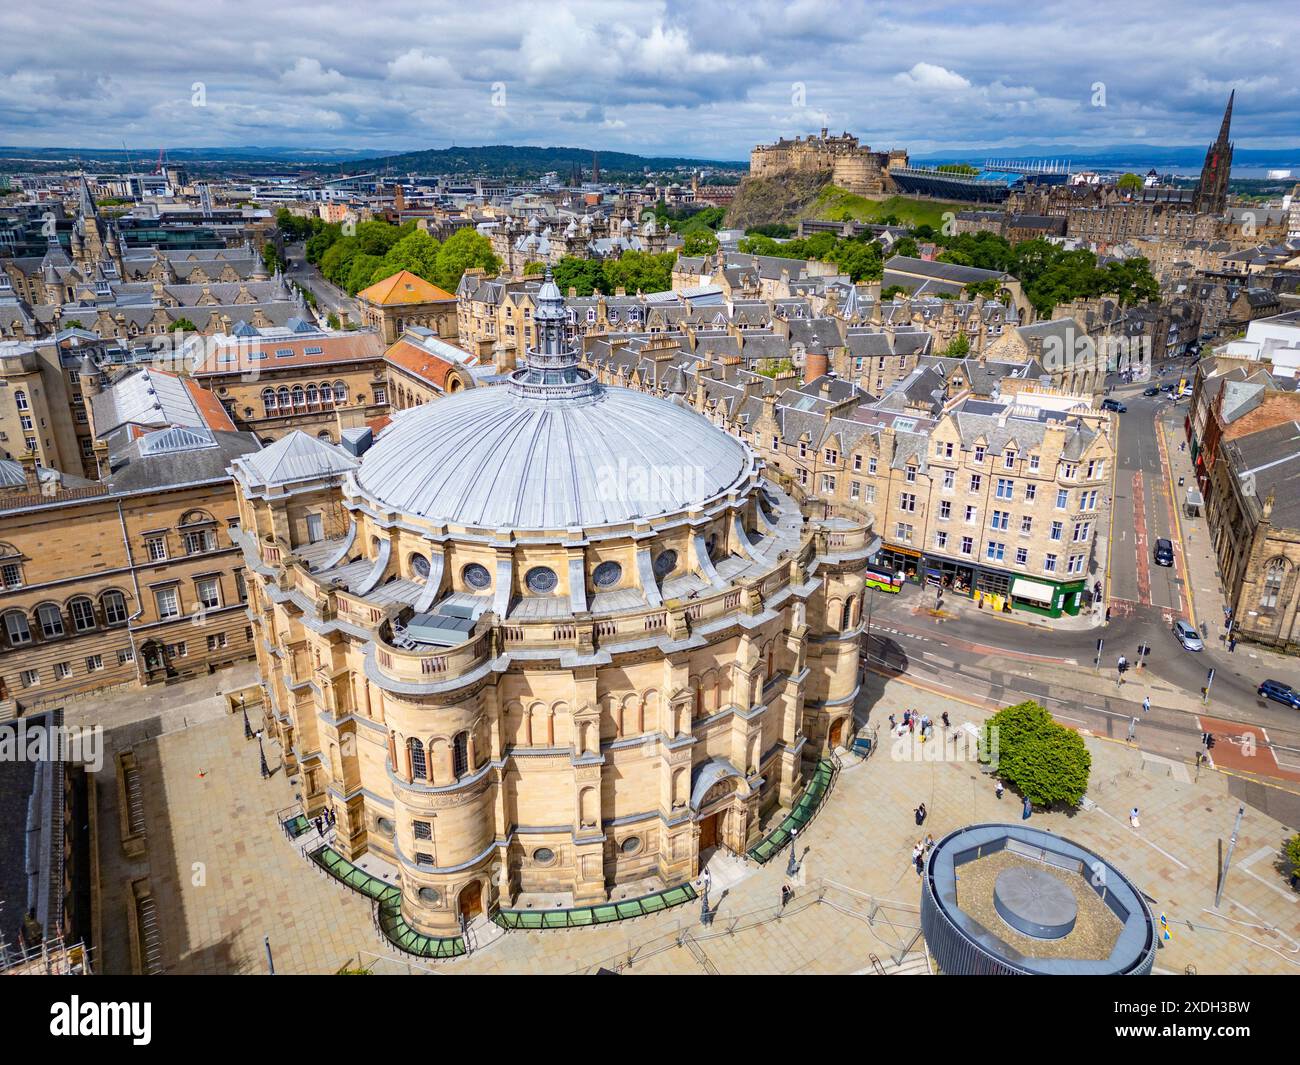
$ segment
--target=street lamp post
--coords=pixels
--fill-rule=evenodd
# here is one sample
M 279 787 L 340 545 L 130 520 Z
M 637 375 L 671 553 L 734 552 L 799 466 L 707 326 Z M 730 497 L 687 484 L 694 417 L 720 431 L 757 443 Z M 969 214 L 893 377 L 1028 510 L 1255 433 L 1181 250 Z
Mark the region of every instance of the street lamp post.
M 269 778 L 271 774 L 264 752 L 260 733 L 257 737 L 259 750 L 260 766 L 261 775 L 263 779 Z
M 791 828 L 791 841 L 789 858 L 786 871 L 788 876 L 794 877 L 798 871 L 798 865 L 796 851 L 796 846 L 797 828 Z

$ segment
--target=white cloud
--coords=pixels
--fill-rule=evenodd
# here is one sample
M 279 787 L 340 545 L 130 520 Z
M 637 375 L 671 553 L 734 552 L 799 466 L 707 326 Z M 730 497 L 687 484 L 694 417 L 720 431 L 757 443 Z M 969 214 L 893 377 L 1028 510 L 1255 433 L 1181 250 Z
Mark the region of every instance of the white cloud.
M 426 85 L 443 85 L 457 80 L 456 71 L 447 57 L 431 54 L 420 48 L 411 48 L 387 64 L 388 76 L 395 81 Z
M 897 74 L 894 80 L 900 84 L 919 89 L 946 92 L 957 92 L 971 89 L 971 82 L 959 74 L 942 66 L 924 62 L 917 62 L 909 71 Z
M 320 61 L 314 58 L 299 58 L 292 67 L 281 75 L 281 82 L 285 87 L 296 90 L 310 92 L 329 92 L 342 88 L 347 81 L 337 69 L 324 69 Z

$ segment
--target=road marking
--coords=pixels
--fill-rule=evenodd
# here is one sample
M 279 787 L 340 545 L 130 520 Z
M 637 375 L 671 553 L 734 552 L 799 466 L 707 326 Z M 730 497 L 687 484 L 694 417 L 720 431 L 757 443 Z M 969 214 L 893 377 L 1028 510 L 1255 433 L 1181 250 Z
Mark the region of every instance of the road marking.
M 1134 835 L 1143 842 L 1172 861 L 1184 870 L 1189 870 L 1189 867 L 1177 858 L 1154 843 L 1135 829 Z M 1096 809 L 1101 813 L 1116 823 L 1121 825 L 1125 823 L 1114 817 L 1098 805 Z
M 1248 867 L 1262 858 L 1269 856 L 1276 856 L 1277 849 L 1265 846 L 1260 848 L 1248 857 L 1239 862 L 1236 867 L 1263 884 L 1271 890 L 1285 898 L 1293 904 L 1297 902 L 1297 894 L 1293 891 L 1285 890 L 1256 873 Z

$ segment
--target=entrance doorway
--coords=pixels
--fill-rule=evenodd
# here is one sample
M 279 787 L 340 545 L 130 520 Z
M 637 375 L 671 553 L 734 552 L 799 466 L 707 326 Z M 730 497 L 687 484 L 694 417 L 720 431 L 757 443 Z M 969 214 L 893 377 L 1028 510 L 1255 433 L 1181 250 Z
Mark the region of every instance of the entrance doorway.
M 831 728 L 829 738 L 829 745 L 832 749 L 842 744 L 842 738 L 844 718 L 840 718 L 835 721 Z
M 482 894 L 481 886 L 478 881 L 473 881 L 465 886 L 461 891 L 458 897 L 458 911 L 466 922 L 483 913 Z
M 700 822 L 699 853 L 701 854 L 708 849 L 716 847 L 718 838 L 718 822 L 719 814 L 716 813 Z

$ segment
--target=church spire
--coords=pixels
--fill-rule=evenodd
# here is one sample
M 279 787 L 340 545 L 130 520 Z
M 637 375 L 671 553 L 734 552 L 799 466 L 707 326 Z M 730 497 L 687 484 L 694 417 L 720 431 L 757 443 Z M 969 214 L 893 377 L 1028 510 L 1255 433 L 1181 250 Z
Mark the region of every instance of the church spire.
M 1229 139 L 1232 112 L 1235 96 L 1235 88 L 1231 93 L 1226 107 L 1218 137 L 1208 148 L 1194 200 L 1194 208 L 1198 213 L 1221 214 L 1227 209 L 1228 187 L 1233 150 L 1233 146 Z

